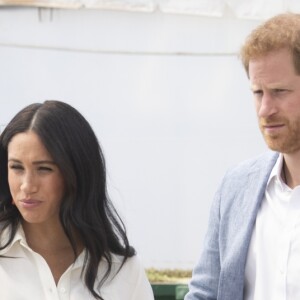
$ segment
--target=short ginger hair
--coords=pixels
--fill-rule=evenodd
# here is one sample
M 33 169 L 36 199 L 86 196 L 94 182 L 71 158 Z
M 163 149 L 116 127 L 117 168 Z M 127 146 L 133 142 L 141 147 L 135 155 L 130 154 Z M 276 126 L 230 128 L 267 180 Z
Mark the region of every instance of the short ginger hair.
M 284 13 L 273 17 L 262 24 L 254 30 L 251 33 L 246 40 L 240 51 L 240 56 L 245 69 L 248 75 L 249 69 L 249 60 L 261 57 L 273 51 L 283 49 L 287 49 L 291 51 L 293 57 L 293 61 L 296 73 L 300 75 L 300 14 L 288 13 Z

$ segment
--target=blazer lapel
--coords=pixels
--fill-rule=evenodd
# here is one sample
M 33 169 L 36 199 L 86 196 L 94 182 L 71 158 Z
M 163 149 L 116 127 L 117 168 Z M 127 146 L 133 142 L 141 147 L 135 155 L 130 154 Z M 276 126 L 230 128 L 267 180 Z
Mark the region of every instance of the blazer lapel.
M 272 155 L 266 159 L 266 155 L 262 161 L 257 161 L 249 171 L 247 180 L 244 188 L 240 186 L 238 188 L 240 192 L 237 195 L 234 200 L 235 202 L 232 206 L 228 215 L 227 228 L 227 238 L 225 242 L 227 245 L 224 249 L 223 259 L 219 284 L 219 294 L 218 299 L 223 300 L 242 300 L 243 298 L 244 278 L 246 259 L 250 241 L 257 214 L 264 196 L 266 185 L 271 171 L 279 155 L 272 153 Z

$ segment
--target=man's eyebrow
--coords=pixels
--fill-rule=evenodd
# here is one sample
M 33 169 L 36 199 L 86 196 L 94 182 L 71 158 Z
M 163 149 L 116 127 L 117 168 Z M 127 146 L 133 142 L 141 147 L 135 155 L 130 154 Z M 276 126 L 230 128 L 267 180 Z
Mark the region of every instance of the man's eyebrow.
M 255 89 L 259 89 L 261 87 L 259 85 L 255 84 L 250 84 L 250 88 L 251 90 Z

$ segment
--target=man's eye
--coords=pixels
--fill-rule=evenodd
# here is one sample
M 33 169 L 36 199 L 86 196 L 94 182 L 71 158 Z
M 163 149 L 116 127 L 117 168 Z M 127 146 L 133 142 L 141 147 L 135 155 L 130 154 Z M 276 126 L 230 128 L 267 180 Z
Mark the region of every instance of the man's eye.
M 253 93 L 255 95 L 261 95 L 262 93 L 262 91 L 260 90 L 254 90 Z

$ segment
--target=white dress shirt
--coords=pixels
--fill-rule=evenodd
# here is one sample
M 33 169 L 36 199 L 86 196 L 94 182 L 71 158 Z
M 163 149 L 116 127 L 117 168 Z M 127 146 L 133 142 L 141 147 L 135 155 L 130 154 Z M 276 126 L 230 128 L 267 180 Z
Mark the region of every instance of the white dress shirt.
M 291 300 L 300 299 L 300 286 L 299 282 L 300 270 L 300 185 L 292 189 L 285 184 L 281 177 L 282 165 L 284 156 L 280 155 L 270 175 L 267 186 L 264 198 L 257 216 L 249 248 L 246 265 L 245 274 L 245 281 L 244 300 Z
M 0 258 L 0 299 L 7 300 L 86 300 L 95 299 L 88 290 L 80 277 L 84 259 L 84 252 L 82 252 L 74 264 L 69 267 L 61 277 L 57 285 L 56 285 L 49 267 L 43 257 L 34 251 L 27 245 L 24 233 L 21 225 L 11 245 L 5 249 L 0 251 L 0 255 L 5 256 Z M 128 259 L 117 275 L 116 272 L 119 268 L 121 263 L 121 257 L 114 255 L 111 275 L 100 289 L 101 295 L 105 300 L 152 300 L 154 299 L 151 287 L 146 277 L 144 270 L 136 256 Z M 100 280 L 105 271 L 106 261 L 101 261 L 98 274 Z M 6 238 L 2 235 L 2 241 Z

